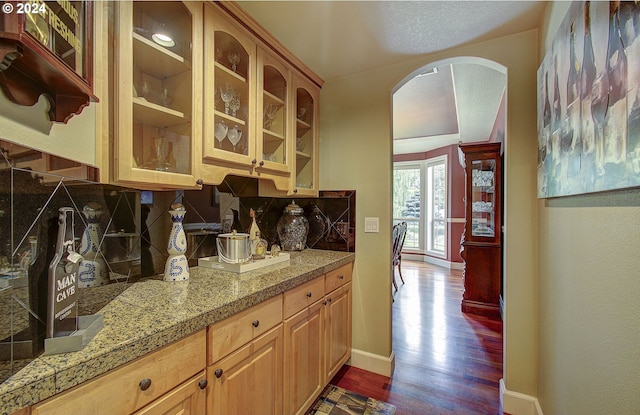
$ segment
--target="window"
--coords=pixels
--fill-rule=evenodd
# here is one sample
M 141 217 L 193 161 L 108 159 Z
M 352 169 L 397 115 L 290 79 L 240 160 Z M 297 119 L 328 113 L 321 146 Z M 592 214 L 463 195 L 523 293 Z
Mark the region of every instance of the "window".
M 446 155 L 419 162 L 410 162 L 394 163 L 393 202 L 393 224 L 403 221 L 407 222 L 407 235 L 405 240 L 404 249 L 414 250 L 442 257 L 446 257 L 446 218 L 447 206 Z

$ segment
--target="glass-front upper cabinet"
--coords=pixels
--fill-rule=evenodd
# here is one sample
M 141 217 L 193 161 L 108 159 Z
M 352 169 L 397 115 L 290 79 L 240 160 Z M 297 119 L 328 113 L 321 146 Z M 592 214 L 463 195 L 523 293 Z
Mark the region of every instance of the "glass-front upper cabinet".
M 262 123 L 258 123 L 257 142 L 258 169 L 264 169 L 286 173 L 290 173 L 289 147 L 292 140 L 289 112 L 291 111 L 290 104 L 290 85 L 291 73 L 282 62 L 260 48 L 258 48 L 258 100 L 257 104 L 258 116 Z
M 500 143 L 486 143 L 488 144 L 462 145 L 458 148 L 462 151 L 466 175 L 466 211 L 467 217 L 465 235 L 465 240 L 490 243 L 500 243 L 501 223 L 501 166 Z
M 472 183 L 471 200 L 472 222 L 472 236 L 494 237 L 496 229 L 494 206 L 496 162 L 493 158 L 489 160 L 473 160 L 471 163 Z
M 196 186 L 195 167 L 196 145 L 202 138 L 201 120 L 202 60 L 202 4 L 188 2 L 146 1 L 116 2 L 118 20 L 117 33 L 117 100 L 115 104 L 118 124 L 115 150 L 118 158 L 114 176 L 117 181 L 140 183 L 142 187 L 155 187 L 162 188 Z
M 295 173 L 293 179 L 293 193 L 299 195 L 317 196 L 318 192 L 318 126 L 317 122 L 318 118 L 318 101 L 319 89 L 309 82 L 300 78 L 294 77 L 295 103 L 295 110 L 296 114 L 295 123 L 295 133 L 296 137 L 295 148 Z
M 256 45 L 250 38 L 242 32 L 221 13 L 212 6 L 205 6 L 205 84 L 204 139 L 202 152 L 204 160 L 217 161 L 245 166 L 255 165 L 257 156 L 254 142 L 255 104 Z

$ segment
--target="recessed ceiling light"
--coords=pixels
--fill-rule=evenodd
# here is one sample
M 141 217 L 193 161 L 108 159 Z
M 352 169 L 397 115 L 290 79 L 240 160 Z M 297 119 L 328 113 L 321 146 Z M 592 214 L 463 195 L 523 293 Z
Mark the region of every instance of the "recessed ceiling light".
M 162 46 L 167 47 L 171 47 L 175 46 L 175 41 L 169 36 L 165 34 L 161 33 L 154 33 L 152 36 L 152 40 L 156 43 Z

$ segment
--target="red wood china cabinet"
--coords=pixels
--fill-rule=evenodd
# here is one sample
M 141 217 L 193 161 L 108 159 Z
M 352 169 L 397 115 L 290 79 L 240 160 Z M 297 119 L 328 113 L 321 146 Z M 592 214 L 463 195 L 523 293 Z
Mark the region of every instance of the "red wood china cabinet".
M 481 144 L 460 144 L 459 149 L 460 161 L 465 170 L 465 206 L 466 220 L 461 242 L 461 255 L 465 263 L 463 275 L 464 283 L 464 290 L 461 308 L 463 312 L 500 318 L 500 306 L 502 271 L 502 158 L 500 153 L 501 143 L 483 143 Z

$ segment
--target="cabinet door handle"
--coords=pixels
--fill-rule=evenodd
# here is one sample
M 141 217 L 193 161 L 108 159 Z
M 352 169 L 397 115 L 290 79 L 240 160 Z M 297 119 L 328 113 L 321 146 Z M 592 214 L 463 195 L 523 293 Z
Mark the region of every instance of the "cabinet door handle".
M 251 162 L 251 164 L 255 166 L 257 164 L 257 160 L 255 159 L 254 158 Z
M 252 326 L 256 328 L 258 327 L 260 323 L 259 320 L 255 320 L 252 322 Z
M 297 188 L 293 190 L 294 191 L 292 192 L 297 194 L 298 190 Z
M 214 374 L 216 378 L 220 378 L 223 374 L 223 370 L 222 369 L 219 369 L 215 370 Z
M 200 186 L 201 186 L 205 183 L 204 182 L 202 178 L 200 178 L 196 180 L 196 184 Z
M 306 295 L 307 298 L 311 298 L 312 297 L 312 293 L 310 292 L 309 291 Z
M 259 165 L 260 167 L 264 166 L 264 161 L 260 161 Z
M 337 278 L 342 280 L 343 278 L 344 280 L 344 275 L 343 274 L 339 274 Z
M 328 302 L 332 302 L 332 298 L 330 296 L 328 299 Z
M 321 303 L 326 306 L 327 305 L 327 301 L 326 300 Z
M 198 384 L 199 388 L 202 390 L 206 389 L 207 385 L 208 385 L 208 381 L 205 379 L 201 380 L 200 380 Z
M 144 379 L 139 382 L 139 384 L 140 390 L 145 391 L 150 387 L 152 383 L 151 379 L 147 378 Z

